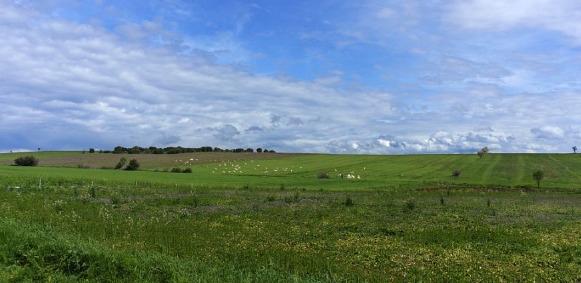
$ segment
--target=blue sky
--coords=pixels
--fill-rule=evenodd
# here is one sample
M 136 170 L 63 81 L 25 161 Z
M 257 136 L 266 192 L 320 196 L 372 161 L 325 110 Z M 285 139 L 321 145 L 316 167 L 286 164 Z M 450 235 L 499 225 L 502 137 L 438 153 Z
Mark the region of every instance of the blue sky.
M 486 0 L 328 1 L 206 1 L 0 0 L 0 102 L 0 151 L 46 149 L 56 150 L 96 148 L 110 149 L 117 145 L 172 146 L 262 147 L 287 152 L 356 153 L 373 154 L 471 153 L 487 145 L 493 152 L 571 152 L 572 146 L 581 144 L 581 2 L 574 0 L 525 0 L 503 1 Z

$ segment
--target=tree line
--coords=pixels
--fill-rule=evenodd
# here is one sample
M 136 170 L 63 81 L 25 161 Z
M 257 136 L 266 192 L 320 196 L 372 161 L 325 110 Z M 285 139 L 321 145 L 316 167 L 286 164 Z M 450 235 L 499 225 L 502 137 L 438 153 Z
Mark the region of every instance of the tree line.
M 217 147 L 203 146 L 205 147 L 195 147 L 193 148 L 177 146 L 178 147 L 157 147 L 153 146 L 147 147 L 133 146 L 135 147 L 128 148 L 121 146 L 117 146 L 111 151 L 101 151 L 102 153 L 125 154 L 123 153 L 132 154 L 176 154 L 185 153 L 208 152 L 225 152 L 244 153 L 242 152 L 251 153 L 255 152 L 260 153 L 275 153 L 275 151 L 261 148 L 257 148 L 256 151 L 252 148 L 248 148 L 224 149 Z M 91 153 L 95 152 L 93 148 L 88 151 Z

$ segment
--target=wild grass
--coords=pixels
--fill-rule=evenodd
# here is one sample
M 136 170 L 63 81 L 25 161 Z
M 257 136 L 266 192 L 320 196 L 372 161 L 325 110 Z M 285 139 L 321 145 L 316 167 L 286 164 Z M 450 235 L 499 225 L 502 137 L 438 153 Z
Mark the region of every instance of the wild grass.
M 201 278 L 210 278 L 216 282 L 243 280 L 258 282 L 291 281 L 365 281 L 374 282 L 397 281 L 465 281 L 578 281 L 581 277 L 581 195 L 576 193 L 450 191 L 444 207 L 438 200 L 442 192 L 409 191 L 401 192 L 367 191 L 338 192 L 321 190 L 239 189 L 199 188 L 195 190 L 169 188 L 165 191 L 147 188 L 133 189 L 99 188 L 96 197 L 85 198 L 90 192 L 88 188 L 79 188 L 77 194 L 67 187 L 49 190 L 27 189 L 1 190 L 0 247 L 0 263 L 5 267 L 0 276 L 35 281 L 47 280 L 49 276 L 73 281 L 83 279 L 106 282 L 115 275 L 128 282 L 194 282 Z M 152 264 L 157 265 L 164 279 L 160 279 Z M 349 197 L 355 205 L 347 205 Z

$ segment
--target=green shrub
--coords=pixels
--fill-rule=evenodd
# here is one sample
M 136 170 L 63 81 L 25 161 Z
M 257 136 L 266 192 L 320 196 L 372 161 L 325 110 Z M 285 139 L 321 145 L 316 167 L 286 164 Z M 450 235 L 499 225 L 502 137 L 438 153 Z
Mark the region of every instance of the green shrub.
M 117 205 L 121 203 L 121 198 L 117 195 L 115 194 L 110 197 L 110 199 L 112 204 Z
M 116 164 L 115 169 L 119 169 L 123 168 L 124 165 L 125 167 L 126 161 L 127 161 L 125 157 L 121 157 L 118 163 Z
M 193 172 L 191 168 L 186 168 L 181 172 L 184 173 L 192 173 Z
M 276 200 L 276 196 L 272 195 L 268 196 L 267 196 L 266 200 L 267 202 L 271 202 Z
M 22 156 L 24 157 L 19 157 L 14 160 L 15 165 L 20 166 L 37 166 L 39 161 L 33 156 Z
M 141 166 L 140 165 L 136 159 L 131 159 L 129 163 L 125 169 L 125 170 L 132 171 L 139 170 L 137 169 Z
M 454 170 L 452 173 L 452 175 L 454 178 L 458 178 L 461 174 L 461 171 L 457 170 Z
M 407 200 L 404 204 L 403 211 L 406 212 L 410 212 L 414 210 L 416 206 L 415 202 L 412 198 L 411 200 Z
M 354 201 L 352 199 L 349 195 L 346 195 L 346 197 L 344 203 L 343 203 L 344 205 L 350 207 L 348 206 L 352 206 L 354 205 Z
M 175 167 L 171 169 L 171 172 L 174 173 L 180 173 L 182 172 L 181 168 L 177 167 Z

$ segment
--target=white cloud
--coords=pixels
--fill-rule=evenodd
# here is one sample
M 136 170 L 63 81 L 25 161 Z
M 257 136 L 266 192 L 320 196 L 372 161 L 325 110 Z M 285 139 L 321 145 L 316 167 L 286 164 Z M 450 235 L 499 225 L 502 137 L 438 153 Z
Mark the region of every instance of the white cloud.
M 541 126 L 543 127 L 532 128 L 531 131 L 535 136 L 535 138 L 540 139 L 560 139 L 564 138 L 565 134 L 564 130 L 559 127 L 553 126 Z
M 522 0 L 502 1 L 480 0 L 460 0 L 455 2 L 451 5 L 447 19 L 463 29 L 478 30 L 503 31 L 505 30 L 523 28 L 539 28 L 564 34 L 576 40 L 578 44 L 581 44 L 581 22 L 579 21 L 581 10 L 581 2 L 574 0 Z
M 379 72 L 390 74 L 390 82 L 382 90 L 365 83 L 349 84 L 353 76 L 344 65 L 326 65 L 324 70 L 336 70 L 312 80 L 283 77 L 259 76 L 234 64 L 249 59 L 253 53 L 232 32 L 216 35 L 182 37 L 167 30 L 161 21 L 126 22 L 114 29 L 108 30 L 98 25 L 76 23 L 42 16 L 43 11 L 1 0 L 5 18 L 0 17 L 0 85 L 0 133 L 5 148 L 109 148 L 116 146 L 180 144 L 185 146 L 260 147 L 283 151 L 353 153 L 395 153 L 471 152 L 485 146 L 500 152 L 559 150 L 568 150 L 579 137 L 581 118 L 577 113 L 581 106 L 581 94 L 573 86 L 562 89 L 532 88 L 530 82 L 539 77 L 505 66 L 504 61 L 497 58 L 456 53 L 453 45 L 443 53 L 429 45 L 437 39 L 419 37 L 410 45 L 397 46 L 399 41 L 385 41 L 379 31 L 393 34 L 417 31 L 423 18 L 435 19 L 433 14 L 423 17 L 423 13 L 435 7 L 420 1 L 408 5 L 403 2 L 393 6 L 377 1 L 378 7 L 398 11 L 398 16 L 374 7 L 369 20 L 396 21 L 392 18 L 411 15 L 403 30 L 390 28 L 389 24 L 379 24 L 364 30 L 361 24 L 328 33 L 374 44 L 374 39 L 381 48 L 392 45 L 397 56 L 408 55 L 421 58 L 417 66 L 402 56 L 401 68 L 414 74 L 397 83 L 398 71 L 380 58 L 370 66 L 387 66 Z M 416 88 L 396 91 L 392 86 L 401 83 L 416 84 Z M 421 85 L 420 76 L 437 84 Z M 572 75 L 569 85 L 581 84 Z M 560 137 L 561 141 L 544 138 L 550 135 Z M 538 125 L 551 125 L 562 130 L 543 127 Z

